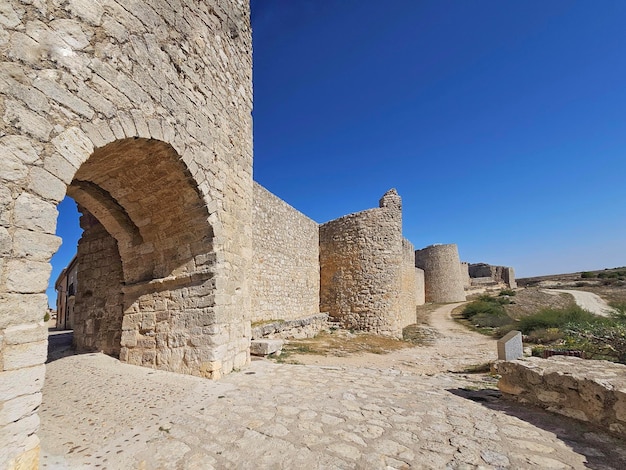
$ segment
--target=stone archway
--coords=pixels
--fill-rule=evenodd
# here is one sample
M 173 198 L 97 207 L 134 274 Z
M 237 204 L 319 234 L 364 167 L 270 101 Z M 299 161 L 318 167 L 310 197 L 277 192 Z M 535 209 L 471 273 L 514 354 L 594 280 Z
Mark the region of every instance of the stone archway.
M 249 362 L 250 322 L 250 297 L 247 279 L 251 256 L 252 147 L 251 31 L 248 2 L 181 0 L 174 9 L 159 0 L 84 2 L 27 2 L 6 0 L 3 4 L 0 35 L 3 39 L 0 91 L 0 468 L 35 468 L 38 453 L 37 414 L 45 371 L 47 331 L 42 321 L 47 305 L 45 291 L 50 273 L 49 260 L 60 244 L 55 234 L 58 202 L 69 192 L 90 212 L 117 243 L 123 279 L 121 289 L 123 315 L 120 358 L 132 363 L 215 378 Z M 127 155 L 147 146 L 146 155 L 162 155 L 158 161 L 179 168 L 162 181 L 154 173 L 161 163 L 132 165 Z M 160 210 L 159 201 L 188 208 L 178 212 Z M 86 346 L 96 347 L 105 340 L 97 335 L 87 339 Z M 163 191 L 171 184 L 186 188 L 181 193 Z M 115 186 L 119 178 L 129 178 L 124 185 Z M 157 221 L 166 211 L 171 218 Z M 204 226 L 192 222 L 203 219 Z
M 78 249 L 78 285 L 76 296 L 74 333 L 76 346 L 82 350 L 97 350 L 120 356 L 121 360 L 135 364 L 182 372 L 199 374 L 196 357 L 202 356 L 199 337 L 207 335 L 206 329 L 214 323 L 215 255 L 213 248 L 213 231 L 208 222 L 208 211 L 188 171 L 174 149 L 166 143 L 152 139 L 120 139 L 98 149 L 81 165 L 67 191 L 82 209 L 81 225 L 84 230 Z

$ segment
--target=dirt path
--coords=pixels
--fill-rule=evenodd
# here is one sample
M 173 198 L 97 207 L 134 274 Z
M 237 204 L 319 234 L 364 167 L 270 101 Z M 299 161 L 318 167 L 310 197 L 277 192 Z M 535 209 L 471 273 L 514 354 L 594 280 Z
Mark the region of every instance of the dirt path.
M 577 290 L 553 289 L 545 290 L 543 292 L 555 295 L 558 293 L 564 293 L 572 295 L 577 305 L 586 310 L 594 314 L 601 316 L 609 316 L 614 310 L 608 305 L 606 301 L 594 293 Z
M 408 349 L 397 350 L 384 355 L 374 354 L 363 354 L 344 357 L 310 355 L 306 354 L 293 356 L 294 360 L 308 365 L 373 367 L 387 367 L 429 375 L 442 372 L 461 371 L 472 366 L 485 363 L 497 359 L 497 349 L 496 340 L 469 330 L 453 320 L 451 316 L 452 310 L 462 303 L 454 303 L 440 306 L 430 314 L 430 320 L 427 328 L 432 339 L 429 344 Z

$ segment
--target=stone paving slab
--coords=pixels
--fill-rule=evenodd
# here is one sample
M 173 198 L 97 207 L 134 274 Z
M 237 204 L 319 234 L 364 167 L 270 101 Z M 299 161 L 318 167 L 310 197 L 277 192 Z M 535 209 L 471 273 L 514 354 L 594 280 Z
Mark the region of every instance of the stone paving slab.
M 489 376 L 443 373 L 426 376 L 395 368 L 355 367 L 328 367 L 279 364 L 266 360 L 254 360 L 248 369 L 229 375 L 219 382 L 127 365 L 99 353 L 61 358 L 48 364 L 42 411 L 42 468 L 67 469 L 107 468 L 114 469 L 264 469 L 375 469 L 398 468 L 468 469 L 487 468 L 575 468 L 616 469 L 626 468 L 626 443 L 572 420 L 499 399 Z

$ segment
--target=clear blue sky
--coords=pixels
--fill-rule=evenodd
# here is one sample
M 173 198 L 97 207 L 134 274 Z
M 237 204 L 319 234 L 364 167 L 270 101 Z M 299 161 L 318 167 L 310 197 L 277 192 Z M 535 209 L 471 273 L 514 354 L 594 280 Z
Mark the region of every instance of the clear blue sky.
M 530 0 L 524 2 L 440 0 L 253 0 L 251 5 L 254 46 L 254 179 L 319 223 L 374 206 L 385 191 L 395 186 L 404 200 L 404 235 L 419 248 L 435 243 L 457 243 L 462 260 L 514 266 L 519 277 L 626 265 L 626 1 L 592 2 Z M 53 260 L 52 282 L 74 253 L 78 234 L 75 210 L 70 200 L 61 204 L 59 231 L 65 242 Z
M 384 2 L 365 0 L 252 0 L 252 19 L 254 43 L 254 140 L 255 180 L 318 222 L 324 222 L 345 214 L 373 207 L 385 191 L 394 186 L 403 198 L 405 236 L 419 248 L 435 243 L 457 243 L 462 260 L 514 266 L 519 277 L 626 265 L 626 1 L 582 2 L 550 0 L 514 2 L 493 1 L 399 0 Z

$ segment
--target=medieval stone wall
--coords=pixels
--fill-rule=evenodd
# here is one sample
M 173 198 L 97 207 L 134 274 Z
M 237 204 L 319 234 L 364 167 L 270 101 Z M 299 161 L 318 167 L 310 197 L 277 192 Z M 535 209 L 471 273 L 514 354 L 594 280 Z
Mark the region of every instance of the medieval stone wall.
M 416 305 L 423 305 L 426 303 L 425 290 L 425 275 L 424 270 L 416 267 L 415 270 L 416 281 L 416 285 L 415 290 L 416 288 Z
M 171 335 L 148 354 L 129 354 L 134 348 L 127 346 L 128 362 L 215 378 L 247 363 L 250 337 L 250 292 L 246 277 L 250 267 L 252 199 L 251 40 L 248 3 L 228 0 L 46 1 L 3 0 L 0 11 L 0 283 L 0 409 L 11 411 L 0 418 L 0 468 L 36 465 L 38 450 L 36 409 L 39 404 L 46 354 L 46 331 L 41 321 L 47 309 L 46 289 L 50 272 L 49 260 L 60 244 L 55 234 L 57 204 L 72 184 L 79 203 L 95 215 L 117 242 L 125 278 L 124 311 L 129 317 L 126 331 Z M 184 345 L 182 357 L 167 357 L 171 340 Z
M 497 283 L 505 284 L 511 288 L 516 288 L 517 286 L 515 279 L 514 269 L 510 267 L 489 265 L 485 263 L 476 263 L 474 264 L 469 264 L 469 274 L 471 278 L 486 278 L 488 277 L 492 279 Z
M 362 330 L 385 335 L 400 337 L 404 326 L 401 322 L 402 315 L 400 305 L 401 271 L 403 257 L 402 244 L 402 223 L 401 200 L 394 189 L 384 195 L 379 204 L 380 207 L 353 214 L 320 225 L 320 310 L 328 313 L 344 327 Z
M 78 243 L 77 258 L 78 263 L 77 284 L 74 311 L 74 342 L 78 351 L 99 351 L 119 357 L 123 315 L 122 289 L 123 277 L 121 261 L 116 241 L 93 216 L 84 209 L 78 208 L 82 213 L 80 223 L 83 233 Z
M 454 243 L 445 245 L 433 245 L 415 252 L 417 267 L 424 270 L 425 276 L 425 292 L 426 302 L 442 303 L 464 301 L 466 300 L 460 268 L 460 261 L 457 247 Z
M 463 286 L 466 290 L 467 289 L 471 287 L 471 281 L 469 271 L 469 263 L 465 262 L 460 262 L 461 277 L 463 281 Z
M 414 246 L 406 239 L 402 239 L 402 262 L 400 276 L 399 305 L 399 316 L 398 323 L 403 326 L 409 325 L 416 322 L 416 308 L 418 304 L 417 293 L 417 275 L 415 265 L 415 251 Z
M 318 224 L 293 208 L 261 186 L 254 183 L 253 218 L 253 259 L 251 273 L 252 313 L 252 322 L 275 319 L 291 320 L 319 313 L 319 286 L 320 282 L 319 263 L 319 233 Z

